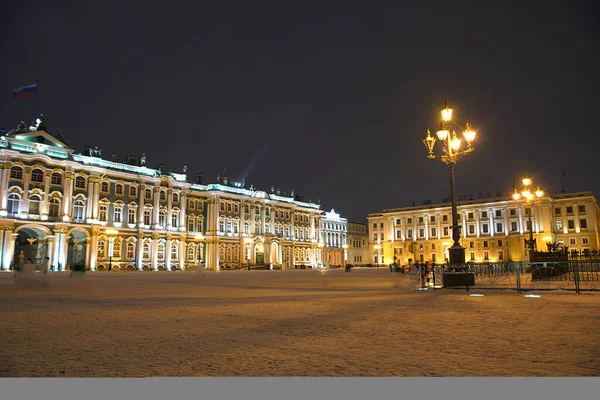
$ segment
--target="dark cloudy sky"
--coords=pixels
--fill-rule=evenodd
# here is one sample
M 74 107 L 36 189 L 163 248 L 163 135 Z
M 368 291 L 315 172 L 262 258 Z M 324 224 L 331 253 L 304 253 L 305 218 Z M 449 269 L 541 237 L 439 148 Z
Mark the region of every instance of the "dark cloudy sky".
M 183 161 L 189 162 L 188 176 L 202 171 L 205 182 L 212 182 L 225 165 L 234 180 L 247 175 L 247 183 L 264 188 L 274 185 L 288 192 L 292 188 L 351 219 L 362 220 L 371 212 L 449 196 L 448 168 L 440 162 L 427 159 L 422 140 L 428 128 L 434 131 L 438 125 L 438 112 L 446 95 L 455 109 L 458 131 L 469 119 L 478 132 L 476 151 L 458 163 L 456 176 L 459 195 L 510 189 L 511 182 L 527 171 L 548 191 L 591 190 L 600 195 L 595 160 L 599 144 L 599 54 L 598 8 L 593 1 L 486 2 L 370 1 L 205 1 L 192 2 L 135 0 L 94 2 L 57 0 L 53 1 L 3 2 L 0 11 L 0 127 L 9 129 L 32 116 L 32 99 L 12 100 L 12 89 L 39 80 L 38 110 L 45 114 L 50 131 L 60 129 L 78 152 L 91 143 L 102 147 L 104 156 L 146 153 L 149 167 L 161 163 L 179 173 Z

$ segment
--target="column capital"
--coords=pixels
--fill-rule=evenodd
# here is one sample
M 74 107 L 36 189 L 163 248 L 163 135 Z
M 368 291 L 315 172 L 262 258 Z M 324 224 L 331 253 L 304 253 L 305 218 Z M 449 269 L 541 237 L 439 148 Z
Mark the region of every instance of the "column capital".
M 63 175 L 65 179 L 73 179 L 75 176 L 73 172 L 65 172 Z

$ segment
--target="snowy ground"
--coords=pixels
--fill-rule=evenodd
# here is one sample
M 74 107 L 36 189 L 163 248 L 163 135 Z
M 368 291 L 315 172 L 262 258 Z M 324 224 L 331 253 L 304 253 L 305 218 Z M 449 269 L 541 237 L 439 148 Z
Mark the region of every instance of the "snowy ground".
M 0 272 L 0 377 L 122 377 L 175 376 L 600 376 L 600 293 L 543 292 L 541 298 L 528 298 L 511 290 L 480 291 L 485 297 L 473 297 L 461 290 L 416 291 L 417 283 L 400 274 L 381 269 L 331 270 L 324 275 L 312 270 L 273 271 L 181 272 L 100 272 L 72 278 L 65 273 L 48 274 L 48 287 L 42 287 L 39 273 L 35 281 L 13 282 L 12 274 Z

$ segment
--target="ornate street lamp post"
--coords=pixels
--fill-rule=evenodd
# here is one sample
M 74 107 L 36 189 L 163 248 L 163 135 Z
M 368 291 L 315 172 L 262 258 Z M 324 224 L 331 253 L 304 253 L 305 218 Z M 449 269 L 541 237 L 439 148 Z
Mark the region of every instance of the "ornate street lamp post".
M 459 244 L 460 236 L 460 226 L 458 223 L 456 199 L 455 187 L 454 168 L 457 161 L 465 155 L 475 150 L 472 144 L 477 133 L 473 130 L 467 122 L 463 135 L 467 145 L 466 149 L 461 150 L 462 139 L 457 136 L 455 131 L 450 132 L 450 124 L 452 120 L 453 109 L 448 108 L 447 100 L 445 100 L 444 108 L 441 112 L 441 119 L 440 130 L 435 133 L 441 144 L 441 155 L 434 155 L 434 145 L 437 139 L 432 136 L 429 130 L 427 130 L 427 136 L 423 141 L 428 151 L 428 158 L 440 160 L 448 166 L 450 175 L 451 187 L 452 211 L 452 236 L 454 243 L 449 249 L 449 264 L 465 264 L 465 249 Z
M 544 192 L 538 186 L 536 191 L 532 193 L 529 189 L 532 184 L 532 180 L 526 176 L 522 179 L 522 186 L 520 192 L 518 191 L 514 182 L 513 181 L 513 186 L 514 192 L 512 196 L 514 200 L 519 200 L 521 197 L 525 199 L 526 203 L 529 207 L 528 211 L 529 229 L 529 239 L 524 239 L 526 248 L 531 251 L 536 250 L 536 239 L 533 238 L 532 211 L 532 202 L 534 198 L 540 198 L 544 196 Z

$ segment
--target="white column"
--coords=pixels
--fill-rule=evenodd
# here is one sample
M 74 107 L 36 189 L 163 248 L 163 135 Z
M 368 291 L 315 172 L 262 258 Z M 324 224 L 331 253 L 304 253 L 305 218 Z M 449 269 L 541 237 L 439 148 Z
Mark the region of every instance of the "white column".
M 171 252 L 172 238 L 169 236 L 167 236 L 165 247 L 165 253 L 166 251 L 165 258 L 166 262 L 165 263 L 165 267 L 167 271 L 171 271 Z
M 88 196 L 86 211 L 86 219 L 93 219 L 94 197 L 94 187 L 96 178 L 91 176 L 88 179 Z
M 91 243 L 90 265 L 89 263 L 91 272 L 92 271 L 96 271 L 97 262 L 98 258 L 97 254 L 98 242 L 98 231 L 95 229 L 93 229 L 92 234 L 91 241 L 90 245 Z
M 6 215 L 7 203 L 8 189 L 8 185 L 10 173 L 10 167 L 11 169 L 10 163 L 5 163 L 0 166 L 1 170 L 0 181 L 0 216 Z
M 138 235 L 137 242 L 137 247 L 136 252 L 137 250 L 136 261 L 136 269 L 140 271 L 144 270 L 143 269 L 143 246 L 144 244 L 142 235 Z
M 186 256 L 187 256 L 186 251 L 186 239 L 185 241 L 186 236 L 182 235 L 180 239 L 179 246 L 179 267 L 182 271 L 183 270 L 185 266 Z
M 187 197 L 184 191 L 183 191 L 180 195 L 180 208 L 179 221 L 180 231 L 187 231 L 186 216 Z
M 44 192 L 42 206 L 41 208 L 42 220 L 46 220 L 48 218 L 49 210 L 49 202 L 50 186 L 52 171 L 46 171 L 44 175 Z
M 23 197 L 21 201 L 20 213 L 26 217 L 29 211 L 29 187 L 31 175 L 31 171 L 32 171 L 31 167 L 25 167 L 23 173 L 23 181 L 24 179 L 23 188 Z
M 61 215 L 63 218 L 61 219 L 65 222 L 70 221 L 73 192 L 73 184 L 74 174 L 71 172 L 65 172 L 63 176 L 63 198 L 62 211 Z
M 10 265 L 12 255 L 10 251 L 11 247 L 12 233 L 12 228 L 0 231 L 1 232 L 2 246 L 2 271 L 9 271 Z
M 49 261 L 49 265 L 53 265 L 54 263 L 54 258 L 53 260 L 54 254 L 54 243 L 55 239 L 54 235 L 48 235 L 47 237 L 48 241 L 47 248 L 47 255 L 50 259 Z
M 145 198 L 145 190 L 146 186 L 145 185 L 140 183 L 138 187 L 138 207 L 137 214 L 138 212 L 137 220 L 137 224 L 138 228 L 142 225 L 144 224 L 144 210 L 145 202 L 144 204 Z
M 171 220 L 172 214 L 172 201 L 173 189 L 169 188 L 168 190 L 167 188 L 167 203 L 166 224 L 166 230 L 170 230 L 172 226 Z
M 475 212 L 476 230 L 475 228 L 476 236 L 479 237 L 480 237 L 480 212 L 481 211 L 477 210 Z
M 68 248 L 67 247 L 67 235 L 64 230 L 63 232 L 62 229 L 59 234 L 59 245 L 58 262 L 60 262 L 61 267 L 61 271 L 64 271 L 66 267 L 66 261 Z
M 518 207 L 517 212 L 518 212 L 519 224 L 519 233 L 522 234 L 523 234 L 525 230 L 523 224 L 523 209 L 522 207 Z
M 155 188 L 154 186 L 154 197 L 153 216 L 152 225 L 153 229 L 158 229 L 159 217 L 158 217 L 160 205 L 159 201 L 160 195 L 160 187 L 156 186 Z
M 14 256 L 15 242 L 19 234 L 14 234 L 12 229 L 8 229 L 10 230 L 6 230 L 5 237 L 5 241 L 6 245 L 5 248 L 4 261 L 3 265 L 4 265 L 6 270 L 8 270 L 12 261 L 13 261 Z
M 509 222 L 509 217 L 510 209 L 508 208 L 506 208 L 503 210 L 504 214 L 504 227 L 505 235 L 508 236 L 510 231 Z
M 494 210 L 490 208 L 488 211 L 489 215 L 490 233 L 490 234 L 493 238 L 495 232 L 494 219 Z
M 158 235 L 154 235 L 152 239 L 152 254 L 151 261 L 152 267 L 154 271 L 158 271 Z
M 100 179 L 99 177 L 95 177 L 94 182 L 94 197 L 92 203 L 92 218 L 97 221 L 99 216 L 99 208 L 100 186 Z

